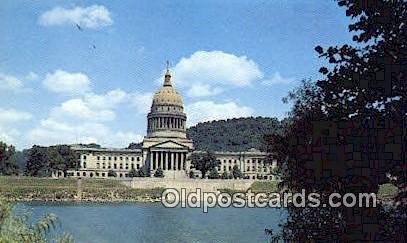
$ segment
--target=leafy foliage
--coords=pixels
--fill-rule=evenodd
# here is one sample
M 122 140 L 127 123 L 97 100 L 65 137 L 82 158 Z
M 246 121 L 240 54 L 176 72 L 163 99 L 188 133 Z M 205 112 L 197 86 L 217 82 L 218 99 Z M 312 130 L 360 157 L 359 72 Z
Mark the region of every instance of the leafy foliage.
M 26 167 L 26 174 L 32 176 L 50 176 L 52 172 L 59 170 L 66 172 L 67 170 L 76 168 L 78 166 L 77 161 L 77 156 L 75 152 L 67 145 L 59 145 L 47 147 L 43 147 L 35 145 L 28 151 L 28 157 Z
M 19 167 L 15 155 L 16 157 L 16 152 L 15 148 L 11 145 L 7 145 L 6 143 L 0 142 L 0 175 L 14 175 L 19 173 Z
M 109 170 L 108 173 L 108 177 L 117 177 L 117 173 L 115 171 L 111 170 Z
M 141 149 L 142 147 L 142 143 L 130 143 L 128 147 L 126 148 L 129 149 Z
M 133 168 L 129 171 L 128 176 L 132 178 L 137 176 L 138 175 L 137 171 Z
M 3 200 L 0 200 L 0 242 L 20 242 L 25 243 L 34 242 L 38 243 L 47 242 L 51 242 L 50 233 L 57 228 L 57 217 L 53 214 L 49 214 L 39 219 L 37 222 L 33 223 L 29 221 L 29 213 L 27 212 L 21 215 L 16 214 L 13 209 L 14 208 L 12 204 Z M 73 242 L 73 238 L 69 234 L 64 234 L 54 239 L 53 238 L 53 242 Z
M 208 178 L 211 179 L 219 179 L 220 177 L 220 176 L 217 169 L 216 168 L 212 168 L 209 172 Z
M 329 67 L 321 67 L 320 71 L 325 77 L 317 82 L 304 81 L 299 88 L 290 93 L 286 101 L 291 101 L 293 105 L 289 123 L 285 124 L 283 135 L 273 134 L 267 137 L 270 151 L 275 152 L 282 164 L 283 181 L 280 187 L 296 192 L 304 189 L 309 192 L 320 192 L 322 203 L 326 202 L 328 193 L 335 192 L 343 194 L 350 192 L 377 192 L 380 184 L 388 182 L 387 174 L 391 175 L 396 186 L 404 187 L 406 164 L 403 158 L 402 125 L 406 120 L 406 114 L 402 105 L 405 99 L 407 81 L 406 76 L 405 61 L 407 57 L 406 41 L 407 3 L 403 1 L 371 1 L 339 0 L 338 4 L 345 7 L 347 16 L 351 16 L 355 21 L 348 29 L 356 33 L 354 37 L 355 45 L 334 46 L 325 49 L 319 46 L 315 48 L 320 57 L 328 59 Z M 391 213 L 380 206 L 376 208 L 362 208 L 356 211 L 352 208 L 289 208 L 289 218 L 281 234 L 283 240 L 302 239 L 306 241 L 340 241 L 363 240 L 400 241 L 406 236 L 395 232 L 405 233 L 405 214 Z M 402 202 L 400 212 L 405 209 L 405 196 L 401 195 Z M 367 219 L 375 224 L 364 225 Z
M 197 170 L 201 171 L 201 178 L 205 178 L 207 172 L 215 168 L 220 164 L 219 160 L 217 160 L 213 153 L 209 152 L 204 152 L 202 153 L 193 153 L 191 154 L 189 159 L 191 160 L 191 167 Z
M 234 165 L 232 169 L 232 174 L 234 179 L 239 179 L 243 178 L 244 175 L 243 174 L 239 167 L 236 165 Z
M 281 131 L 280 127 L 280 123 L 277 118 L 250 117 L 248 118 L 238 118 L 201 123 L 187 129 L 187 136 L 194 141 L 195 149 L 206 151 L 206 150 L 213 151 L 245 151 L 254 148 L 261 150 L 265 150 L 263 135 L 268 134 L 277 133 Z
M 155 171 L 154 176 L 155 177 L 163 178 L 164 177 L 164 173 L 162 169 L 160 167 Z

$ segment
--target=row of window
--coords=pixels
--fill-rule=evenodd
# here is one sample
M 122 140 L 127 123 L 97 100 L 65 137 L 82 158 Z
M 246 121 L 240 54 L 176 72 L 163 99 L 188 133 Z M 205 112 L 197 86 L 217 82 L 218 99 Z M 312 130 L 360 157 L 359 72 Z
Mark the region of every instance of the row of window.
M 253 167 L 247 166 L 246 169 L 247 172 L 251 171 L 256 172 L 256 166 L 251 166 Z M 232 171 L 233 167 L 232 166 L 228 166 L 228 168 L 225 164 L 223 167 L 223 171 Z M 263 172 L 267 172 L 268 171 L 268 167 L 263 166 Z M 257 171 L 260 172 L 261 172 L 262 168 L 260 167 L 259 166 Z
M 127 161 L 131 160 L 133 162 L 135 161 L 135 157 L 128 157 L 118 156 L 120 157 L 115 156 L 111 157 L 112 156 L 97 156 L 97 160 L 106 160 L 106 159 L 110 161 L 113 159 L 115 161 L 119 160 L 123 160 L 123 158 Z M 86 160 L 87 158 L 87 156 L 85 155 L 82 156 L 83 160 Z M 138 162 L 142 159 L 140 157 L 136 157 L 136 159 Z
M 123 165 L 122 163 L 118 164 L 114 163 L 112 168 L 112 164 L 110 163 L 109 162 L 106 167 L 106 164 L 107 163 L 102 163 L 102 164 L 98 162 L 97 164 L 96 162 L 96 168 L 98 169 L 102 168 L 103 169 L 119 169 L 123 169 Z M 136 164 L 136 168 L 133 162 L 131 165 L 130 163 L 131 169 L 140 169 L 140 164 Z M 130 164 L 126 163 L 124 168 L 127 170 L 129 169 L 129 165 Z M 87 163 L 85 162 L 83 162 L 82 164 L 83 166 L 81 167 L 85 168 L 87 167 Z
M 85 172 L 79 173 L 81 172 L 76 172 L 76 176 L 79 177 L 81 176 L 85 177 L 89 176 L 90 177 L 104 177 L 108 176 L 108 174 L 104 172 L 98 173 L 100 172 L 91 172 L 87 173 Z M 117 177 L 129 177 L 128 174 L 129 173 L 119 173 L 118 172 Z
M 237 164 L 238 160 L 234 159 L 235 160 L 230 159 L 228 160 L 224 159 L 220 161 L 223 163 L 227 163 L 231 164 L 233 162 L 235 164 Z M 261 163 L 265 161 L 259 159 L 255 159 L 251 160 L 250 159 L 245 162 L 247 163 L 258 163 L 256 162 Z

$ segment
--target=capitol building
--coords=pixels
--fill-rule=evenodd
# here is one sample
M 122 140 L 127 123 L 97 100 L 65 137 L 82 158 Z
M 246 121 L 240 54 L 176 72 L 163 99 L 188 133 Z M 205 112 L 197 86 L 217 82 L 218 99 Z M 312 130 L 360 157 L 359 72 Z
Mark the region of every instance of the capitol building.
M 76 170 L 67 172 L 67 176 L 76 177 L 109 178 L 113 173 L 115 177 L 122 178 L 129 177 L 130 170 L 142 171 L 144 175 L 151 176 L 160 168 L 163 172 L 165 178 L 188 178 L 193 174 L 195 178 L 200 176 L 200 172 L 193 169 L 189 160 L 189 156 L 193 153 L 204 153 L 194 149 L 193 141 L 187 138 L 186 131 L 186 124 L 187 116 L 184 112 L 182 97 L 172 85 L 170 72 L 167 67 L 164 79 L 163 86 L 154 94 L 151 109 L 147 116 L 147 134 L 143 139 L 141 148 L 137 149 L 88 148 L 72 145 L 72 149 L 78 153 L 78 157 L 80 164 L 80 168 Z M 251 150 L 239 152 L 217 151 L 212 152 L 220 162 L 220 164 L 217 169 L 220 175 L 226 171 L 229 175 L 236 165 L 243 174 L 244 178 L 249 179 L 276 179 L 272 172 L 277 165 L 277 161 L 266 162 L 267 153 L 252 149 Z

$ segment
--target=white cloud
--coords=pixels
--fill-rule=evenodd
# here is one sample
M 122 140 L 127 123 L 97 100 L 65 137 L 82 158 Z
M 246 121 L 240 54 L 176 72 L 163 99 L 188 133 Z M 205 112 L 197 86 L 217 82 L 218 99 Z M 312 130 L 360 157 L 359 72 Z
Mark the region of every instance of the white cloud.
M 200 96 L 205 96 L 217 94 L 221 92 L 223 86 L 237 86 L 241 87 L 249 85 L 254 81 L 262 79 L 264 75 L 260 70 L 258 66 L 254 61 L 249 59 L 245 56 L 238 56 L 220 51 L 197 51 L 187 58 L 183 58 L 173 67 L 173 82 L 177 85 L 183 86 L 189 88 L 188 95 L 193 97 Z M 197 91 L 204 91 L 202 93 Z
M 76 7 L 68 9 L 61 7 L 57 6 L 51 10 L 45 12 L 40 16 L 38 20 L 39 24 L 44 26 L 61 25 L 71 24 L 72 25 L 77 24 L 82 27 L 89 28 L 94 28 L 92 29 L 108 26 L 113 24 L 113 20 L 111 18 L 110 13 L 107 8 L 102 5 L 94 5 L 87 7 Z
M 61 120 L 73 118 L 74 119 L 88 120 L 95 121 L 110 121 L 115 119 L 115 114 L 112 110 L 108 109 L 99 109 L 94 107 L 82 99 L 78 98 L 74 99 L 71 99 L 62 103 L 61 105 L 51 110 L 51 116 L 54 117 L 61 118 Z
M 25 77 L 25 79 L 31 81 L 38 80 L 39 77 L 38 74 L 37 74 L 34 72 L 29 72 Z
M 191 86 L 187 93 L 188 96 L 192 97 L 196 97 L 213 96 L 218 94 L 222 92 L 223 91 L 222 89 L 217 87 L 213 88 L 209 87 L 211 86 L 207 84 L 201 85 L 203 84 L 195 84 Z
M 136 111 L 140 114 L 147 114 L 149 111 L 152 103 L 153 95 L 153 94 L 148 92 L 146 93 L 134 93 L 130 94 L 131 104 L 132 106 L 136 108 Z
M 17 91 L 22 89 L 24 85 L 23 86 L 23 82 L 19 79 L 11 75 L 8 75 L 0 72 L 0 90 L 8 90 Z
M 283 84 L 288 84 L 294 81 L 294 79 L 292 78 L 286 78 L 282 77 L 280 73 L 279 72 L 275 72 L 271 77 L 270 79 L 263 80 L 262 83 L 263 85 L 272 86 L 270 85 Z
M 48 89 L 54 92 L 60 93 L 79 94 L 84 93 L 90 90 L 90 83 L 89 79 L 86 74 L 80 73 L 70 73 L 63 70 L 58 69 L 53 73 L 47 73 L 45 78 L 43 81 L 43 85 Z
M 24 111 L 20 111 L 13 109 L 6 109 L 0 108 L 0 124 L 11 123 L 22 121 L 30 120 L 32 117 L 33 116 L 29 113 Z
M 254 114 L 254 110 L 252 108 L 245 106 L 240 106 L 233 102 L 220 103 L 216 103 L 212 101 L 199 101 L 186 106 L 186 112 L 188 115 L 187 125 L 192 126 L 200 122 L 232 118 L 252 116 Z
M 28 138 L 29 143 L 34 144 L 46 145 L 63 144 L 86 143 L 96 143 L 110 147 L 125 147 L 132 142 L 139 142 L 144 137 L 133 132 L 113 131 L 104 124 L 96 122 L 89 122 L 74 124 L 66 122 L 57 121 L 49 117 L 48 119 L 42 120 L 39 126 L 29 131 L 27 138 Z
M 84 97 L 85 102 L 91 106 L 99 109 L 106 108 L 112 108 L 119 104 L 124 102 L 128 100 L 128 98 L 129 94 L 128 94 L 124 91 L 120 89 L 116 89 L 114 90 L 109 91 L 105 94 L 99 95 L 98 94 L 90 93 L 85 94 Z
M 24 111 L 20 111 L 13 109 L 6 109 L 0 108 L 0 141 L 6 142 L 6 143 L 15 145 L 20 142 L 18 138 L 19 137 L 21 133 L 15 128 L 17 122 L 21 122 L 30 120 L 33 116 L 29 113 Z
M 125 147 L 131 142 L 138 142 L 142 140 L 143 136 L 130 131 L 114 131 L 105 123 L 114 120 L 116 116 L 115 111 L 121 104 L 125 104 L 134 105 L 135 100 L 139 100 L 138 107 L 135 111 L 140 112 L 142 106 L 144 110 L 145 105 L 140 104 L 140 102 L 148 99 L 151 104 L 151 94 L 147 93 L 127 93 L 120 89 L 114 89 L 103 94 L 87 93 L 79 98 L 70 99 L 60 104 L 59 106 L 52 108 L 48 118 L 42 120 L 38 126 L 28 132 L 27 139 L 31 144 L 40 144 L 44 145 L 82 143 L 97 143 L 104 146 L 121 147 Z

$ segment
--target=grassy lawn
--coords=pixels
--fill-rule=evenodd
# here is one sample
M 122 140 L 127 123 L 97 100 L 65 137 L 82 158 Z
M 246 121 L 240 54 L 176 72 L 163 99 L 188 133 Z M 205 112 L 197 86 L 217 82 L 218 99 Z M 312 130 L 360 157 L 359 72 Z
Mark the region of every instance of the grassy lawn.
M 255 181 L 251 186 L 252 193 L 253 192 L 264 192 L 268 193 L 273 192 L 278 192 L 277 185 L 278 182 L 272 181 Z
M 83 200 L 92 200 L 107 201 L 114 200 L 118 201 L 123 200 L 138 200 L 141 198 L 156 198 L 160 196 L 163 190 L 162 188 L 148 189 L 132 189 L 122 185 L 119 181 L 103 179 L 81 179 L 81 187 L 78 186 L 78 179 L 72 178 L 50 179 L 52 178 L 21 177 L 0 177 L 0 196 L 9 200 L 15 201 L 40 200 L 76 200 L 80 194 Z

